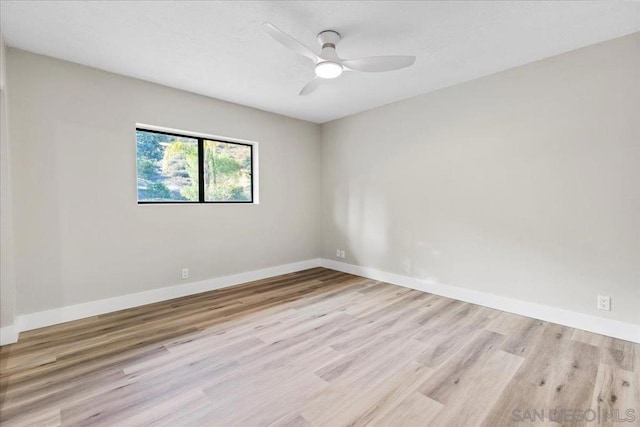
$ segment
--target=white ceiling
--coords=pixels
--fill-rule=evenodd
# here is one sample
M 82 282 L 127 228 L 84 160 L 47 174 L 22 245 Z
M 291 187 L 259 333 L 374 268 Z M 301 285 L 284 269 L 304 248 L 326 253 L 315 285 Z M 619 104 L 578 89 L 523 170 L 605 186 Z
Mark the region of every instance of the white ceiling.
M 0 23 L 7 45 L 213 97 L 319 123 L 331 120 L 595 43 L 640 31 L 640 3 L 635 1 L 620 2 L 542 1 L 523 2 L 313 1 L 231 1 L 227 2 L 179 1 L 97 2 L 81 1 L 2 1 L 0 5 Z M 305 98 L 297 95 L 302 86 L 315 75 L 310 60 L 287 50 L 266 35 L 261 28 L 263 22 L 271 22 L 318 52 L 315 35 L 326 28 L 338 31 L 344 36 L 337 49 L 340 57 L 347 58 L 392 54 L 417 56 L 416 64 L 408 69 L 379 74 L 345 73 Z

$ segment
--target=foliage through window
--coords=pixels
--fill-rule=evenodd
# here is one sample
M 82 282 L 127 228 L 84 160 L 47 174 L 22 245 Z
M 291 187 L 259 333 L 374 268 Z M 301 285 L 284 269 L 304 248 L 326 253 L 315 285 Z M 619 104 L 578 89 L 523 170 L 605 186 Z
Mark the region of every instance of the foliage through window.
M 137 140 L 137 183 L 139 203 L 251 203 L 253 199 L 253 185 L 252 172 L 253 166 L 252 145 L 228 142 L 142 129 L 138 128 L 136 132 Z

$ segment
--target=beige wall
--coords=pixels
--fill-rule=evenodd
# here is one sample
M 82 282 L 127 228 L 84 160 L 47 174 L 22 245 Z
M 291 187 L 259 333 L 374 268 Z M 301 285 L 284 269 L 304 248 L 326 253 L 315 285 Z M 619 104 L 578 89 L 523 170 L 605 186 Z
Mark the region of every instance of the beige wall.
M 319 185 L 320 133 L 318 125 L 220 101 L 18 50 L 9 49 L 8 72 L 12 95 L 10 100 L 12 165 L 14 172 L 14 197 L 18 315 L 115 296 L 119 296 L 185 282 L 180 279 L 181 268 L 189 267 L 190 282 L 318 257 L 320 253 L 320 220 Z M 169 205 L 137 206 L 135 127 L 137 122 L 259 142 L 260 205 Z
M 640 115 L 640 34 L 634 34 L 345 118 L 323 125 L 323 256 L 334 259 L 336 247 L 347 250 L 347 262 L 386 271 L 629 322 L 640 323 Z M 612 312 L 596 310 L 597 294 L 612 296 Z
M 7 51 L 0 31 L 0 327 L 6 327 L 14 324 L 15 310 L 15 282 L 14 259 L 13 216 L 11 173 L 9 138 L 9 130 L 7 104 L 6 63 Z

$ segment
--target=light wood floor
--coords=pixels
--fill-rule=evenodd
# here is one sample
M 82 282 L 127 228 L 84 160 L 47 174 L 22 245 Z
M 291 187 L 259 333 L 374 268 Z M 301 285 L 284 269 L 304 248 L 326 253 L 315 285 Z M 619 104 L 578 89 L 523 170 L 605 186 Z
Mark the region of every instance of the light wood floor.
M 0 418 L 2 425 L 206 426 L 343 426 L 347 425 L 422 426 L 512 425 L 512 410 L 568 408 L 599 410 L 617 408 L 624 419 L 626 409 L 634 409 L 636 422 L 619 425 L 639 425 L 640 413 L 640 345 L 618 340 L 325 269 L 319 268 L 302 272 L 23 333 L 18 344 L 1 347 Z

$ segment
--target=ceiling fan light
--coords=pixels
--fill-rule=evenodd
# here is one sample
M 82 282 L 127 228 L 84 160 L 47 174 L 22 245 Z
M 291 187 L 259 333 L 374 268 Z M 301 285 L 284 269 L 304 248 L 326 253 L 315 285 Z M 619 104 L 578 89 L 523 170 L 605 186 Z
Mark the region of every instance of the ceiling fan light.
M 319 78 L 330 79 L 340 76 L 343 70 L 342 66 L 338 63 L 331 61 L 323 61 L 316 64 L 315 69 L 316 74 Z

